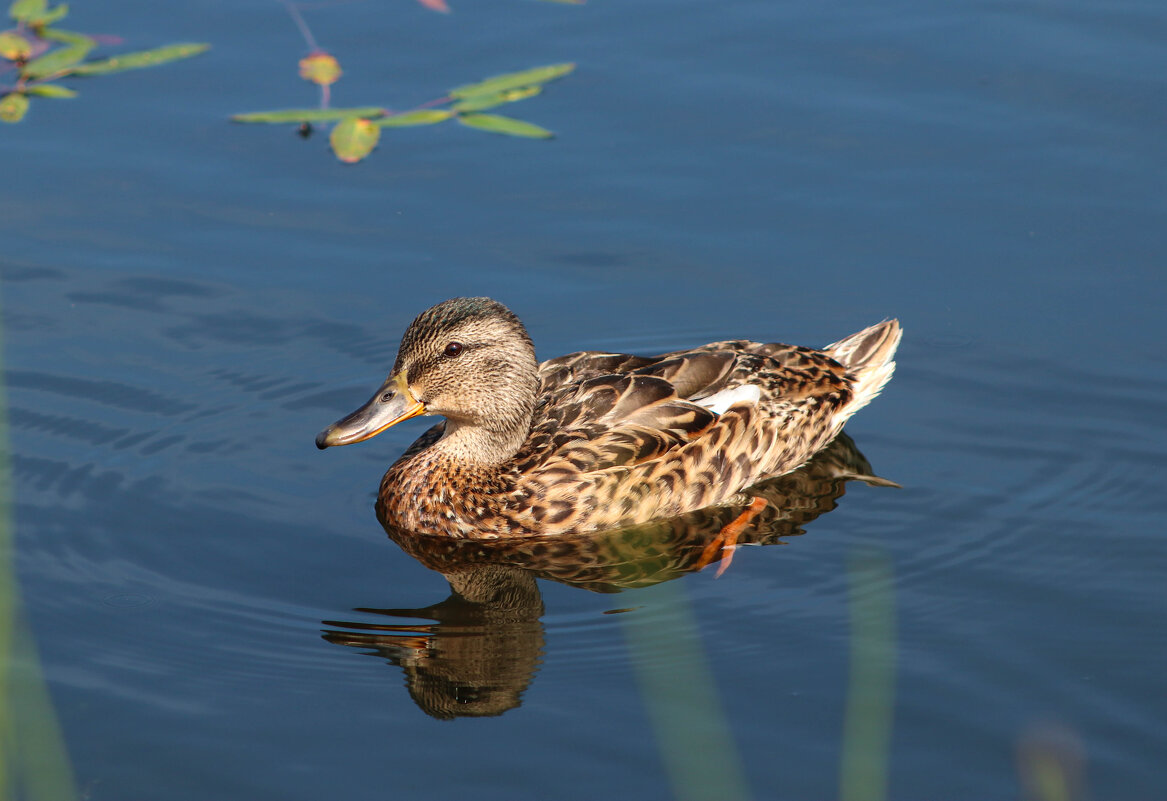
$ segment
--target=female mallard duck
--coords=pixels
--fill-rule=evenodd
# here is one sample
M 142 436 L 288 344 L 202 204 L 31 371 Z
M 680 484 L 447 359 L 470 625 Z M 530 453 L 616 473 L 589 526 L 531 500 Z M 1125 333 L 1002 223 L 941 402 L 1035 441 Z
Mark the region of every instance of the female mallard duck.
M 575 353 L 537 364 L 532 342 L 519 319 L 502 304 L 487 298 L 455 298 L 421 313 L 406 330 L 390 377 L 366 405 L 322 431 L 315 440 L 320 449 L 364 440 L 418 414 L 447 418 L 427 431 L 387 470 L 380 487 L 377 510 L 383 523 L 411 531 L 478 539 L 598 531 L 667 518 L 741 498 L 739 494 L 759 481 L 795 470 L 834 439 L 851 416 L 877 396 L 891 376 L 901 331 L 897 320 L 882 322 L 821 350 L 740 340 L 720 342 L 654 357 L 594 352 Z M 759 499 L 750 507 L 755 513 L 765 506 Z

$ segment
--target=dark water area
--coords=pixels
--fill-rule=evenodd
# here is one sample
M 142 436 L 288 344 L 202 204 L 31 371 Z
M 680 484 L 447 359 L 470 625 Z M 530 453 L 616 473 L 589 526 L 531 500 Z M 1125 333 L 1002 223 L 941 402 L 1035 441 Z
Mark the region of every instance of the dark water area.
M 1167 511 L 1167 326 L 1165 322 L 1167 11 L 1160 2 L 788 3 L 457 1 L 447 17 L 408 3 L 329 3 L 305 11 L 317 39 L 342 61 L 336 105 L 411 105 L 485 76 L 570 59 L 579 69 L 512 111 L 559 133 L 551 142 L 506 139 L 452 125 L 385 131 L 378 151 L 356 167 L 338 164 L 321 134 L 303 142 L 288 128 L 230 125 L 230 113 L 315 103 L 294 65 L 307 51 L 279 2 L 117 3 L 74 3 L 69 28 L 122 35 L 133 50 L 176 41 L 211 41 L 209 54 L 172 65 L 77 83 L 77 100 L 35 102 L 25 122 L 5 126 L 0 221 L 5 373 L 13 454 L 17 566 L 24 606 L 79 786 L 91 799 L 538 798 L 838 798 L 857 603 L 882 594 L 894 604 L 894 689 L 886 764 L 889 799 L 1024 798 L 1023 778 L 1047 753 L 1080 768 L 1090 798 L 1160 799 L 1167 746 L 1167 603 L 1161 535 Z M 724 576 L 674 569 L 668 582 L 604 592 L 543 574 L 501 613 L 449 601 L 450 583 L 386 536 L 372 510 L 380 474 L 425 427 L 406 423 L 363 445 L 317 453 L 314 433 L 367 398 L 390 368 L 400 334 L 417 312 L 448 296 L 481 294 L 506 302 L 526 323 L 542 359 L 585 348 L 650 354 L 737 337 L 820 346 L 891 316 L 906 329 L 893 382 L 846 429 L 864 458 L 902 490 L 850 482 L 779 544 L 740 548 Z M 416 692 L 422 672 L 438 697 L 471 706 L 490 690 L 504 697 L 486 716 L 443 719 Z M 891 578 L 865 587 L 855 577 L 874 562 Z M 705 784 L 682 772 L 686 763 L 708 765 Z

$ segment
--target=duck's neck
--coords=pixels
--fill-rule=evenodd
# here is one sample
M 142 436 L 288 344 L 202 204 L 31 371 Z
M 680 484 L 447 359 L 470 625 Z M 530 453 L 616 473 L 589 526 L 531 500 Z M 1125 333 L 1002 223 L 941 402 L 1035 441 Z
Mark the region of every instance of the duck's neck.
M 434 455 L 463 466 L 496 466 L 505 463 L 518 453 L 529 435 L 535 408 L 539 383 L 533 351 L 529 349 L 521 355 L 527 358 L 514 357 L 506 363 L 506 371 L 492 381 L 489 393 L 467 410 L 437 410 L 446 417 L 445 435 L 430 449 Z
M 497 466 L 512 458 L 521 448 L 528 435 L 529 421 L 515 421 L 509 425 L 501 422 L 488 428 L 479 425 L 465 424 L 447 419 L 445 436 L 429 449 L 434 454 L 455 463 L 464 465 Z

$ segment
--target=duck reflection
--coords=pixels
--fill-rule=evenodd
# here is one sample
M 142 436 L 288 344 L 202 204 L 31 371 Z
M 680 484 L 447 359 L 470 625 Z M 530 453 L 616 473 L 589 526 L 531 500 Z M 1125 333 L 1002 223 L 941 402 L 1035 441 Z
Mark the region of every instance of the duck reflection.
M 547 579 L 597 592 L 610 593 L 654 585 L 718 562 L 727 565 L 737 544 L 772 545 L 803 533 L 803 526 L 836 506 L 847 482 L 855 479 L 876 486 L 899 486 L 873 475 L 871 466 L 846 434 L 841 434 L 801 469 L 751 488 L 736 503 L 702 510 L 677 518 L 612 531 L 541 538 L 470 540 L 407 532 L 382 522 L 389 536 L 410 555 L 447 578 L 452 594 L 443 602 L 418 609 L 357 609 L 389 619 L 432 620 L 425 624 L 397 622 L 371 623 L 325 621 L 324 639 L 333 643 L 363 649 L 403 668 L 411 696 L 424 712 L 438 718 L 498 715 L 518 705 L 540 662 L 544 639 L 541 617 L 545 608 L 535 578 Z M 736 525 L 740 528 L 728 541 L 724 533 Z

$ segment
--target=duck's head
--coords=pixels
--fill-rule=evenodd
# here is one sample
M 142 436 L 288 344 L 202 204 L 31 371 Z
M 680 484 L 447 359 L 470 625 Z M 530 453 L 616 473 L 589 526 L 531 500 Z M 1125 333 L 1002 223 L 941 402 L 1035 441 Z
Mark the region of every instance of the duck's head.
M 320 432 L 315 440 L 318 448 L 361 442 L 404 420 L 420 415 L 441 415 L 448 419 L 446 437 L 458 433 L 470 448 L 472 458 L 493 462 L 513 455 L 527 435 L 539 385 L 533 345 L 521 321 L 508 309 L 491 298 L 452 298 L 425 311 L 415 319 L 404 334 L 392 372 L 373 397 L 359 409 Z

